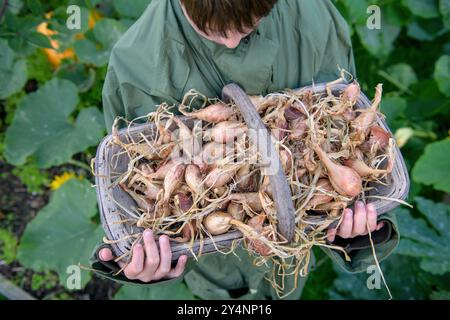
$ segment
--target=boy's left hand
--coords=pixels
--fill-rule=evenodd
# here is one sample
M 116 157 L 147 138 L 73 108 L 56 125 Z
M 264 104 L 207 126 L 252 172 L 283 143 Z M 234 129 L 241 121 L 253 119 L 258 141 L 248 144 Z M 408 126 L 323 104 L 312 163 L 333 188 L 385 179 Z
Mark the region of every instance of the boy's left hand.
M 384 222 L 377 223 L 377 213 L 374 205 L 370 203 L 365 206 L 360 200 L 355 203 L 355 212 L 348 208 L 344 209 L 343 214 L 344 216 L 341 224 L 338 229 L 332 229 L 328 230 L 327 239 L 331 242 L 335 241 L 336 234 L 342 238 L 352 238 L 354 237 L 368 234 L 367 225 L 368 223 L 370 231 L 371 232 L 381 229 L 384 225 Z

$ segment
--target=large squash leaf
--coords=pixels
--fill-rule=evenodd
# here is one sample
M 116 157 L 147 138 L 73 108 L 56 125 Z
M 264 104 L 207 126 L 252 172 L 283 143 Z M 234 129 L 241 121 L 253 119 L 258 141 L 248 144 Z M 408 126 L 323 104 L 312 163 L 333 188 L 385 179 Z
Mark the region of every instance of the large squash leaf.
M 7 41 L 3 39 L 0 39 L 0 99 L 4 99 L 22 89 L 25 84 L 27 80 L 27 72 L 26 63 L 25 59 L 21 59 L 17 57 L 15 53 L 9 46 Z
M 417 161 L 412 171 L 413 179 L 417 182 L 427 185 L 433 185 L 434 189 L 450 192 L 450 163 L 448 157 L 450 153 L 450 139 L 447 139 L 429 144 L 426 146 L 424 154 Z
M 382 21 L 381 26 L 382 24 L 382 29 L 368 29 L 365 24 L 356 26 L 356 30 L 360 40 L 363 45 L 369 52 L 373 56 L 380 59 L 386 58 L 390 54 L 394 48 L 393 44 L 397 38 L 400 32 L 401 28 L 393 25 L 386 21 Z
M 428 276 L 419 266 L 417 259 L 394 254 L 382 263 L 381 267 L 388 286 L 394 299 L 402 299 L 406 300 L 417 299 L 426 299 L 431 292 L 432 288 L 428 280 Z M 329 298 L 341 300 L 343 299 L 370 300 L 385 300 L 389 298 L 387 291 L 380 279 L 380 288 L 369 289 L 367 284 L 369 277 L 374 274 L 372 271 L 368 273 L 351 274 L 343 271 L 335 267 L 338 274 L 333 286 L 329 292 Z
M 119 300 L 191 300 L 195 299 L 194 295 L 190 291 L 185 284 L 180 281 L 170 284 L 166 284 L 162 283 L 161 285 L 143 286 L 126 285 L 122 286 L 116 294 L 115 293 L 114 299 Z
M 384 97 L 381 105 L 381 109 L 382 113 L 386 116 L 386 119 L 391 130 L 394 130 L 404 125 L 405 123 L 405 112 L 407 108 L 407 103 L 405 99 L 401 97 L 397 96 L 388 96 Z
M 39 167 L 44 168 L 65 163 L 76 153 L 83 151 L 88 147 L 98 144 L 103 135 L 104 127 L 101 112 L 95 107 L 82 109 L 75 121 L 71 121 L 70 117 L 78 102 L 77 88 L 72 82 L 60 79 L 53 79 L 37 91 L 26 96 L 18 105 L 12 124 L 7 130 L 5 139 L 6 147 L 5 154 L 7 161 L 15 165 L 22 165 L 26 160 L 28 156 L 34 156 Z
M 77 55 L 82 63 L 91 64 L 99 67 L 107 64 L 111 53 L 112 48 L 126 30 L 126 27 L 118 21 L 112 19 L 104 18 L 99 21 L 95 26 L 93 30 L 93 39 L 88 39 L 88 38 L 77 41 L 74 46 Z
M 366 22 L 368 15 L 366 11 L 369 6 L 370 5 L 368 0 L 353 1 L 351 0 L 342 0 L 343 3 L 347 11 L 347 15 L 351 22 L 355 23 L 364 24 Z
M 415 15 L 419 17 L 426 18 L 435 18 L 439 16 L 438 0 L 402 0 L 403 5 L 407 8 Z
M 439 37 L 447 32 L 447 30 L 444 25 L 442 20 L 439 18 L 435 18 L 433 19 L 417 19 L 413 22 L 408 25 L 407 30 L 407 36 L 420 41 L 432 41 Z
M 420 197 L 415 197 L 416 203 L 419 210 L 426 218 L 431 227 L 428 226 L 425 220 L 421 219 L 415 219 L 407 212 L 397 215 L 399 223 L 400 232 L 403 238 L 400 242 L 397 253 L 404 255 L 415 257 L 420 259 L 420 266 L 423 270 L 437 275 L 441 275 L 450 272 L 450 249 L 448 245 L 450 238 L 448 231 L 450 227 L 450 207 L 441 203 L 434 203 L 433 201 Z
M 87 265 L 89 257 L 96 244 L 100 242 L 104 232 L 100 225 L 92 220 L 97 213 L 96 195 L 88 180 L 71 179 L 54 192 L 49 202 L 27 226 L 21 240 L 18 250 L 18 259 L 23 265 L 36 271 L 44 271 L 53 270 L 57 272 L 61 283 L 65 284 L 68 277 L 67 268 L 72 265 Z M 85 286 L 91 276 L 85 271 L 81 271 L 81 285 Z
M 387 72 L 395 81 L 399 83 L 406 88 L 409 88 L 412 84 L 417 83 L 418 79 L 413 68 L 408 64 L 404 63 L 399 63 L 388 67 Z

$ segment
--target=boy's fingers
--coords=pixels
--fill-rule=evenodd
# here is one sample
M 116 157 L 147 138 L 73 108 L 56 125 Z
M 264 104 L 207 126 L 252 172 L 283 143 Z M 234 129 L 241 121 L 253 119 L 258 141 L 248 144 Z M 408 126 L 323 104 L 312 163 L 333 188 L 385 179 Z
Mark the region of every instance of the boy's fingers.
M 99 252 L 99 254 L 98 255 L 101 260 L 106 262 L 114 259 L 114 257 L 111 250 L 108 248 L 102 248 Z
M 384 227 L 385 226 L 385 222 L 381 221 L 383 222 L 379 222 L 377 225 L 375 230 L 377 231 Z
M 102 261 L 106 261 L 105 262 L 114 260 L 115 258 L 112 253 L 112 251 L 108 248 L 102 248 L 99 252 L 99 257 Z M 126 265 L 127 264 L 123 261 L 117 261 L 117 265 L 118 264 L 120 268 L 124 268 Z
M 367 216 L 366 209 L 364 205 L 361 201 L 357 201 L 355 204 L 355 211 L 353 219 L 352 236 L 356 236 L 361 235 L 365 232 L 366 228 Z
M 160 255 L 160 259 L 159 266 L 157 271 L 156 278 L 160 278 L 164 277 L 170 272 L 171 268 L 172 250 L 171 252 L 170 244 L 169 240 L 167 236 L 161 236 L 159 239 Z
M 337 234 L 337 229 L 329 229 L 327 233 L 327 239 L 329 242 L 333 242 L 335 240 L 336 232 Z
M 176 278 L 182 275 L 184 271 L 187 261 L 187 256 L 185 255 L 181 256 L 180 256 L 175 267 L 167 274 L 166 278 L 172 279 L 170 278 Z
M 130 263 L 124 270 L 125 275 L 130 279 L 134 279 L 143 271 L 144 259 L 144 251 L 142 245 L 138 243 L 134 246 L 132 255 L 132 259 Z
M 371 203 L 367 205 L 367 218 L 370 231 L 371 232 L 375 231 L 377 227 L 377 214 L 375 206 Z
M 160 263 L 160 257 L 158 247 L 155 240 L 152 230 L 148 229 L 146 229 L 143 234 L 145 251 L 146 257 L 145 262 L 145 266 L 146 272 L 153 274 L 157 269 Z
M 344 210 L 344 217 L 340 227 L 337 233 L 340 237 L 345 238 L 347 238 L 351 237 L 352 230 L 353 224 L 353 212 L 352 210 L 348 208 Z

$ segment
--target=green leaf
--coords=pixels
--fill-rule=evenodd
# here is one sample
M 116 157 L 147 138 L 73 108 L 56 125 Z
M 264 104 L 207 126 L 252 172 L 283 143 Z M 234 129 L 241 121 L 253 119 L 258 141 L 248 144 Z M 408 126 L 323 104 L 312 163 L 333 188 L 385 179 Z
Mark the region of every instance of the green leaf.
M 104 127 L 102 116 L 99 110 L 95 107 L 82 109 L 74 122 L 70 121 L 70 117 L 78 102 L 77 87 L 68 80 L 53 79 L 37 91 L 24 97 L 18 106 L 12 123 L 6 133 L 6 147 L 5 154 L 7 161 L 15 165 L 20 165 L 24 163 L 28 156 L 34 156 L 39 167 L 44 168 L 65 163 L 76 153 L 83 151 L 88 147 L 98 144 L 103 135 Z
M 450 55 L 442 55 L 437 61 L 435 65 L 434 78 L 437 83 L 439 88 L 442 93 L 448 97 L 450 97 Z
M 22 8 L 23 6 L 23 1 L 21 0 L 9 0 L 8 3 L 8 11 L 14 14 L 18 14 Z
M 450 0 L 440 0 L 439 3 L 439 11 L 442 16 L 443 22 L 446 27 L 446 28 L 450 29 Z
M 428 226 L 425 220 L 413 218 L 407 210 L 402 210 L 405 211 L 397 215 L 399 230 L 403 238 L 400 242 L 396 252 L 399 254 L 419 258 L 420 260 L 420 267 L 425 271 L 437 275 L 442 275 L 450 271 L 450 249 L 448 246 L 449 238 L 446 233 L 440 234 L 435 230 Z M 433 216 L 435 209 L 440 206 L 431 202 L 432 201 L 421 198 L 418 198 L 419 205 L 422 210 L 426 210 L 427 217 Z M 447 207 L 442 221 L 443 225 L 438 227 L 447 230 L 450 228 L 450 221 L 449 212 Z M 434 219 L 430 221 L 433 226 L 436 222 Z
M 447 236 L 450 240 L 450 236 L 448 236 L 448 228 L 450 225 L 450 207 L 442 203 L 436 203 L 432 201 L 422 197 L 416 197 L 415 199 L 417 206 L 419 210 L 427 219 L 433 227 L 435 229 L 443 236 Z
M 373 56 L 379 58 L 385 58 L 393 51 L 394 47 L 393 45 L 399 34 L 401 29 L 400 27 L 392 25 L 386 21 L 382 21 L 381 25 L 382 25 L 381 29 L 368 29 L 365 24 L 356 26 L 356 30 L 360 40 L 363 45 L 369 52 Z
M 419 266 L 417 259 L 395 254 L 381 264 L 384 276 L 394 299 L 426 299 L 431 291 L 431 286 L 426 280 L 425 273 Z M 330 299 L 345 299 L 384 300 L 388 299 L 388 295 L 382 281 L 380 281 L 380 288 L 369 289 L 367 282 L 370 276 L 373 275 L 373 271 L 368 273 L 364 272 L 357 274 L 353 274 L 345 272 L 335 267 L 338 277 L 334 282 L 334 286 L 329 290 Z
M 430 119 L 435 122 L 436 116 L 439 115 L 448 115 L 448 103 L 446 97 L 441 93 L 437 84 L 433 79 L 426 79 L 412 85 L 410 91 L 415 93 L 409 97 L 407 103 L 408 108 L 407 117 L 414 123 L 419 124 L 425 119 Z
M 386 117 L 387 122 L 390 128 L 393 130 L 402 126 L 404 121 L 404 113 L 407 107 L 407 103 L 405 99 L 397 96 L 386 96 L 383 100 L 381 106 L 381 111 Z
M 95 26 L 93 30 L 94 40 L 84 39 L 76 42 L 74 46 L 77 55 L 82 63 L 92 64 L 98 66 L 107 65 L 112 48 L 126 30 L 125 26 L 119 22 L 111 19 L 101 19 Z
M 431 294 L 430 299 L 435 300 L 450 300 L 450 291 L 442 290 L 438 290 L 440 291 L 436 291 Z
M 101 19 L 95 26 L 93 30 L 94 35 L 96 39 L 99 43 L 103 45 L 103 48 L 107 50 L 111 50 L 115 44 L 126 30 L 123 24 L 117 21 L 110 19 Z
M 168 284 L 147 286 L 141 286 L 125 285 L 121 287 L 114 297 L 115 300 L 191 300 L 195 299 L 194 295 L 188 289 L 185 284 L 179 281 L 172 284 Z
M 25 84 L 27 80 L 27 74 L 26 61 L 23 59 L 19 59 L 14 52 L 9 46 L 7 41 L 3 39 L 0 39 L 0 99 L 5 99 L 9 96 L 21 90 Z
M 420 41 L 431 41 L 444 34 L 447 30 L 443 24 L 441 18 L 437 18 L 433 19 L 428 19 L 426 20 L 422 19 L 418 19 L 408 25 L 407 31 L 407 35 L 412 38 L 416 39 Z
M 412 171 L 412 176 L 415 181 L 427 185 L 432 185 L 435 189 L 447 192 L 450 192 L 450 164 L 449 160 L 450 148 L 450 139 L 447 139 L 426 145 L 427 146 L 423 155 L 417 161 Z
M 17 240 L 15 236 L 12 233 L 5 229 L 0 229 L 0 260 L 6 262 L 4 263 L 9 264 L 13 262 L 16 258 Z
M 367 10 L 367 9 L 370 4 L 368 0 L 361 0 L 354 2 L 356 1 L 348 0 L 342 0 L 343 3 L 346 8 L 348 16 L 354 24 L 355 23 L 365 24 L 366 21 L 368 17 Z
M 439 16 L 438 4 L 438 0 L 402 0 L 402 4 L 406 7 L 415 15 L 419 17 L 426 18 L 435 18 Z
M 77 55 L 81 62 L 87 64 L 91 64 L 99 67 L 107 64 L 109 59 L 110 53 L 109 51 L 99 49 L 95 42 L 91 41 L 87 39 L 82 40 L 78 41 L 74 44 L 74 48 Z
M 402 84 L 404 87 L 409 88 L 410 86 L 418 81 L 418 79 L 415 73 L 413 68 L 409 65 L 405 63 L 400 63 L 391 66 L 387 69 L 387 73 L 396 81 Z
M 59 78 L 69 80 L 77 85 L 78 89 L 80 93 L 86 92 L 91 89 L 95 81 L 96 77 L 96 72 L 94 68 L 85 68 L 85 66 L 79 63 L 72 63 L 70 64 L 66 64 L 62 66 L 56 71 L 55 76 Z
M 30 11 L 35 15 L 40 15 L 43 13 L 43 9 L 41 4 L 39 0 L 27 0 L 27 6 Z
M 404 26 L 408 24 L 410 19 L 410 13 L 406 10 L 404 10 L 404 8 L 401 4 L 401 3 L 396 1 L 391 3 L 390 3 L 382 8 L 382 11 L 385 16 L 386 20 L 390 23 L 397 26 Z
M 87 180 L 71 179 L 54 192 L 49 202 L 27 226 L 21 240 L 18 250 L 18 260 L 26 267 L 41 272 L 52 270 L 57 272 L 61 283 L 65 284 L 68 277 L 67 268 L 72 265 L 87 265 L 92 250 L 96 244 L 101 241 L 103 230 L 101 226 L 93 221 L 97 213 L 96 193 Z M 83 288 L 91 277 L 86 271 L 82 271 L 80 280 Z
M 50 41 L 48 37 L 36 31 L 30 31 L 25 34 L 24 37 L 26 41 L 35 46 L 43 48 L 52 48 Z
M 132 18 L 138 18 L 144 11 L 151 1 L 152 0 L 135 0 L 131 1 L 127 0 L 113 0 L 113 5 L 116 11 L 122 16 Z
M 43 187 L 49 183 L 48 177 L 48 173 L 39 169 L 35 163 L 31 162 L 26 164 L 22 166 L 16 166 L 11 172 L 20 179 L 22 183 L 26 186 L 29 193 L 34 193 L 39 194 L 43 192 Z

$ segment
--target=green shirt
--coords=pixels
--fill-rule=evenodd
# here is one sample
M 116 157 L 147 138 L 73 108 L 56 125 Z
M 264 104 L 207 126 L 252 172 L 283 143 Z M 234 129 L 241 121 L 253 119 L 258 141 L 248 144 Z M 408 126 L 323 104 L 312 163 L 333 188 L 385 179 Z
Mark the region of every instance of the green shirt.
M 109 131 L 116 116 L 123 116 L 130 120 L 149 113 L 162 102 L 179 103 L 187 90 L 194 89 L 210 97 L 220 97 L 222 87 L 231 81 L 237 82 L 249 94 L 254 95 L 280 91 L 286 88 L 297 88 L 306 85 L 334 80 L 339 77 L 338 66 L 355 75 L 355 68 L 349 31 L 345 21 L 329 0 L 314 1 L 308 0 L 280 0 L 267 17 L 262 19 L 257 29 L 232 50 L 200 36 L 189 23 L 183 13 L 179 0 L 153 0 L 141 17 L 124 35 L 115 46 L 112 52 L 103 91 L 103 102 L 106 125 Z M 186 272 L 185 280 L 194 292 L 204 298 L 223 298 L 223 290 L 250 287 L 249 297 L 274 296 L 263 282 L 264 270 L 253 268 L 249 259 L 237 260 L 233 257 L 215 254 L 204 257 Z M 364 271 L 367 266 L 373 264 L 371 249 L 366 246 L 351 252 L 352 262 L 345 262 L 340 253 L 326 249 L 326 253 L 348 271 Z M 388 239 L 383 239 L 376 247 L 378 258 L 383 259 L 391 253 L 399 241 L 393 216 L 387 214 L 379 218 L 394 222 Z M 199 283 L 212 290 L 194 290 Z M 95 261 L 94 265 L 106 272 L 108 268 Z M 299 297 L 299 293 L 290 297 Z

